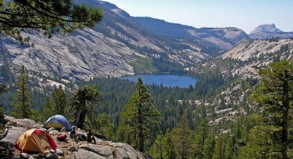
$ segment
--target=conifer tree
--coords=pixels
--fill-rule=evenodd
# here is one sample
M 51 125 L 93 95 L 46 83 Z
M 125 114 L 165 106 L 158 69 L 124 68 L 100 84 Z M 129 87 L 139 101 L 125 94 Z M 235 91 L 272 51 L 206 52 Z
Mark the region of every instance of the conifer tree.
M 141 78 L 138 78 L 138 82 L 136 84 L 136 90 L 133 94 L 133 96 L 129 99 L 127 104 L 124 108 L 124 110 L 121 114 L 121 121 L 119 125 L 118 136 L 122 137 L 126 140 L 132 144 L 132 146 L 136 147 L 142 152 L 144 152 L 146 139 L 152 137 L 151 134 L 158 130 L 159 123 L 157 119 L 160 115 L 159 111 L 155 108 L 152 102 L 152 99 L 148 91 Z
M 22 66 L 20 72 L 17 83 L 14 85 L 18 88 L 16 94 L 14 98 L 14 100 L 11 104 L 13 107 L 12 115 L 18 118 L 29 118 L 31 114 L 31 110 L 30 105 L 31 94 L 28 87 L 28 76 L 25 72 L 25 68 L 26 67 Z
M 192 131 L 189 127 L 187 118 L 185 113 L 184 113 L 181 118 L 180 122 L 172 131 L 172 140 L 174 144 L 176 153 L 179 158 L 180 159 L 186 159 L 190 157 L 191 156 L 192 142 Z
M 54 113 L 56 112 L 52 111 L 56 109 L 53 107 L 54 105 L 51 100 L 50 97 L 47 96 L 45 99 L 43 107 L 43 120 L 46 120 L 50 117 L 56 114 Z
M 261 120 L 257 124 L 261 125 L 263 129 L 265 129 L 266 133 L 269 134 L 272 141 L 271 143 L 274 147 L 275 155 L 283 159 L 288 159 L 288 150 L 293 148 L 290 139 L 292 137 L 293 131 L 291 124 L 292 124 L 292 120 L 293 112 L 292 114 L 293 102 L 293 66 L 289 62 L 285 60 L 281 60 L 280 62 L 271 63 L 267 69 L 260 69 L 259 74 L 261 77 L 261 83 L 256 92 L 251 95 L 251 100 L 255 106 L 259 107 L 262 112 L 260 116 Z
M 20 34 L 21 31 L 33 30 L 36 31 L 42 30 L 45 35 L 49 37 L 56 32 L 61 33 L 71 32 L 76 29 L 80 29 L 90 27 L 90 28 L 94 27 L 96 23 L 102 21 L 103 13 L 101 9 L 87 7 L 84 3 L 79 5 L 72 0 L 48 0 L 44 1 L 32 0 L 12 0 L 10 1 L 0 1 L 0 28 L 1 32 L 11 36 L 18 40 L 23 41 L 23 39 Z
M 171 133 L 170 129 L 167 129 L 165 137 L 166 141 L 166 152 L 167 152 L 165 157 L 163 158 L 170 159 L 175 159 L 177 158 L 177 154 L 176 153 L 174 144 L 172 140 L 172 131 Z
M 272 145 L 272 141 L 269 134 L 267 132 L 267 127 L 266 127 L 259 125 L 251 129 L 249 135 L 248 140 L 247 138 L 248 145 L 239 149 L 239 159 L 255 158 L 256 159 L 269 159 L 272 155 L 274 153 Z
M 228 142 L 226 142 L 225 155 L 225 159 L 232 159 L 236 158 L 236 154 L 233 152 L 236 150 L 234 150 L 236 142 L 236 140 L 234 136 L 230 136 Z
M 204 144 L 208 134 L 209 134 L 208 132 L 208 128 L 207 121 L 204 119 L 201 123 L 197 128 L 197 130 L 195 136 L 195 155 L 196 159 L 203 159 L 203 154 Z
M 114 131 L 114 124 L 112 123 L 109 115 L 105 113 L 101 113 L 103 114 L 99 114 L 95 123 L 97 126 L 97 128 L 100 134 L 107 137 L 107 138 L 111 140 L 114 136 L 113 129 Z
M 214 152 L 215 144 L 215 138 L 213 133 L 211 132 L 210 132 L 207 137 L 204 143 L 203 150 L 203 159 L 212 159 L 212 156 Z
M 54 109 L 54 114 L 57 114 L 64 115 L 66 104 L 67 106 L 67 96 L 61 85 L 59 85 L 59 86 L 52 94 L 52 101 L 54 105 L 55 111 Z
M 83 128 L 86 117 L 88 117 L 90 121 L 90 123 L 93 123 L 95 118 L 93 117 L 94 113 L 94 104 L 98 104 L 97 103 L 102 101 L 102 97 L 100 93 L 99 92 L 98 87 L 96 84 L 92 86 L 88 85 L 85 85 L 80 88 L 77 89 L 70 98 L 69 100 L 69 104 L 74 115 L 74 119 L 73 124 L 80 128 Z
M 150 153 L 151 156 L 156 159 L 165 159 L 167 154 L 167 148 L 166 150 L 167 145 L 165 136 L 161 133 L 159 134 L 158 134 L 156 139 L 154 143 L 151 148 Z
M 225 159 L 225 154 L 224 156 L 225 150 L 225 139 L 223 134 L 220 134 L 216 139 L 216 143 L 215 148 L 212 159 Z

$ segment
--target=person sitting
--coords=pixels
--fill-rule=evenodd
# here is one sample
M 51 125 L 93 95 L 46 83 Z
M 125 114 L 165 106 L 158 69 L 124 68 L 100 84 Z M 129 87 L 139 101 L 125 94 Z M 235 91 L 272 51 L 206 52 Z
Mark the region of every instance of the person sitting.
M 87 133 L 87 140 L 88 142 L 92 142 L 92 140 L 94 144 L 96 144 L 96 140 L 95 139 L 94 134 L 90 129 Z
M 73 127 L 73 128 L 70 132 L 70 137 L 71 139 L 75 139 L 78 140 L 78 139 L 81 134 L 82 133 L 76 132 L 77 128 L 78 127 Z

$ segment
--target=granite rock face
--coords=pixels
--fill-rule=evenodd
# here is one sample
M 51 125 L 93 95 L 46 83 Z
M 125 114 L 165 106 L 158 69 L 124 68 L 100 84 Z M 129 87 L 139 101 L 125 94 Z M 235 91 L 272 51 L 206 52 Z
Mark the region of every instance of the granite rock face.
M 275 24 L 271 23 L 273 24 L 263 24 L 257 27 L 253 30 L 250 32 L 249 36 L 254 39 L 269 39 L 278 37 L 279 38 L 284 39 L 293 38 L 293 32 L 284 32 L 281 30 L 277 28 L 276 28 Z
M 235 47 L 227 52 L 221 56 L 221 58 L 226 59 L 230 59 L 242 61 L 246 61 L 245 65 L 240 65 L 238 66 L 236 65 L 231 72 L 236 75 L 240 75 L 243 78 L 249 77 L 250 78 L 258 78 L 258 69 L 264 66 L 268 66 L 275 58 L 278 59 L 285 59 L 289 60 L 291 57 L 292 52 L 293 48 L 293 40 L 289 39 L 281 39 L 273 41 L 267 40 L 244 39 L 238 43 L 237 43 Z
M 134 63 L 141 59 L 148 60 L 155 58 L 164 58 L 159 60 L 161 60 L 187 67 L 221 54 L 226 50 L 230 49 L 240 40 L 249 36 L 240 29 L 234 27 L 220 28 L 202 28 L 200 29 L 184 26 L 175 31 L 180 35 L 183 30 L 189 37 L 179 37 L 172 35 L 160 35 L 155 32 L 151 32 L 148 26 L 140 24 L 135 17 L 131 17 L 128 13 L 120 9 L 113 4 L 107 2 L 90 0 L 77 0 L 76 3 L 85 3 L 93 7 L 102 8 L 104 12 L 104 19 L 92 29 L 77 30 L 72 33 L 64 35 L 55 35 L 49 39 L 43 36 L 42 32 L 33 32 L 22 33 L 23 38 L 30 37 L 30 43 L 23 45 L 9 37 L 1 36 L 0 45 L 1 52 L 0 61 L 0 65 L 7 65 L 14 75 L 15 75 L 23 64 L 30 75 L 39 74 L 49 77 L 59 77 L 69 80 L 88 80 L 95 77 L 117 77 L 134 74 Z M 153 72 L 144 67 L 143 72 L 151 73 Z M 159 24 L 157 27 L 165 31 L 168 27 L 162 27 Z M 171 30 L 174 31 L 173 27 L 177 25 L 171 25 Z M 167 22 L 163 22 L 168 26 Z

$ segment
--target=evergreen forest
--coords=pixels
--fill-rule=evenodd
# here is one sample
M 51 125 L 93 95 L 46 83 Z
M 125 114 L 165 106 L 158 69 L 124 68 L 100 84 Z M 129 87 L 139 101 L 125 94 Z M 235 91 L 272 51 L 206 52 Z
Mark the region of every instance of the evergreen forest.
M 292 120 L 293 66 L 287 61 L 283 60 L 269 64 L 269 68 L 259 68 L 260 80 L 250 79 L 241 80 L 229 74 L 222 74 L 219 68 L 212 71 L 210 70 L 200 73 L 188 73 L 198 79 L 195 87 L 191 86 L 189 88 L 167 87 L 160 85 L 145 85 L 139 77 L 137 83 L 110 77 L 96 78 L 86 81 L 64 82 L 57 77 L 51 78 L 43 77 L 38 74 L 28 76 L 24 66 L 21 67 L 16 80 L 8 76 L 12 73 L 2 72 L 3 79 L 11 79 L 9 83 L 3 83 L 1 94 L 1 119 L 4 113 L 19 118 L 30 118 L 42 123 L 52 115 L 59 114 L 66 116 L 73 124 L 85 129 L 93 129 L 110 140 L 128 143 L 137 149 L 159 159 L 170 159 L 174 158 L 187 159 L 200 158 L 204 159 L 265 158 L 289 158 L 293 156 L 291 140 Z M 243 102 L 236 105 L 228 105 L 224 102 L 216 103 L 217 109 L 212 99 L 218 98 L 225 102 L 225 96 L 216 96 L 227 87 L 239 82 L 243 89 L 250 88 L 247 96 Z M 36 81 L 40 79 L 44 81 L 57 81 L 60 85 L 48 86 L 40 88 Z M 232 109 L 239 110 L 240 108 L 246 110 L 245 113 L 231 114 L 224 114 L 225 110 Z M 1 66 L 1 70 L 7 70 L 5 66 Z M 9 86 L 8 92 L 4 86 Z

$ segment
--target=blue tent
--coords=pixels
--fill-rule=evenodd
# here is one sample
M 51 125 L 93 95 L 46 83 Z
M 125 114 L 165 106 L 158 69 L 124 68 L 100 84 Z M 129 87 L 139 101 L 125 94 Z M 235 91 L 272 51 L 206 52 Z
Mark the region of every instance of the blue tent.
M 51 117 L 44 123 L 43 128 L 48 128 L 52 127 L 57 128 L 61 128 L 65 127 L 67 131 L 71 131 L 72 129 L 72 127 L 68 120 L 63 116 L 61 115 L 55 115 Z

